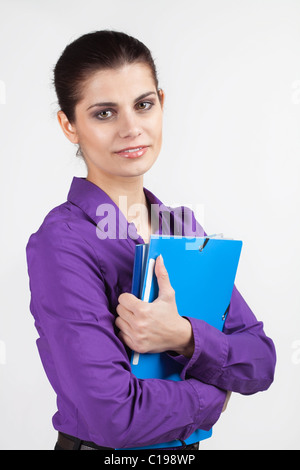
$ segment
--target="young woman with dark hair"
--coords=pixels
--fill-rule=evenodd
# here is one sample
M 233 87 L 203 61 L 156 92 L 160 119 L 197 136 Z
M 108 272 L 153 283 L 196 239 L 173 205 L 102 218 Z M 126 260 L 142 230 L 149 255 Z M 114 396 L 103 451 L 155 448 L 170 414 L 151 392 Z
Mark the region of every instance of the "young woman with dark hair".
M 177 309 L 174 291 L 161 258 L 156 260 L 155 271 L 159 287 L 159 295 L 155 302 L 147 304 L 130 293 L 135 249 L 136 244 L 148 242 L 152 233 L 174 235 L 176 226 L 184 236 L 203 236 L 205 232 L 190 209 L 183 207 L 186 217 L 182 220 L 176 211 L 165 205 L 143 185 L 143 176 L 154 164 L 161 149 L 164 93 L 159 87 L 154 61 L 148 48 L 138 40 L 121 32 L 98 31 L 82 36 L 66 47 L 54 68 L 54 83 L 60 108 L 57 114 L 59 123 L 66 137 L 78 147 L 87 167 L 87 176 L 73 179 L 67 201 L 50 211 L 37 232 L 31 235 L 27 247 L 27 256 L 31 293 L 31 309 L 39 335 L 37 346 L 47 375 L 57 395 L 57 412 L 53 418 L 53 425 L 59 434 L 55 450 L 140 448 L 168 443 L 166 449 L 197 449 L 198 442 L 186 447 L 184 442 L 197 428 L 208 430 L 216 423 L 232 391 L 246 395 L 267 389 L 273 381 L 275 352 L 273 344 L 238 291 L 234 288 L 224 330 L 220 332 L 203 321 L 181 317 Z M 138 352 L 168 352 L 173 360 L 183 364 L 182 382 L 154 379 L 139 380 L 131 371 L 130 350 Z M 102 222 L 111 209 L 114 219 L 108 230 Z

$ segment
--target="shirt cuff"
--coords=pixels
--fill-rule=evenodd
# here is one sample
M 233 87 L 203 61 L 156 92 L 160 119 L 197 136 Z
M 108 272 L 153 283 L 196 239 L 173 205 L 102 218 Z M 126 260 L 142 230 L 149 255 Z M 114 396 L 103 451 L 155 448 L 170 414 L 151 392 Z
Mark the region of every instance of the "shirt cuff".
M 214 426 L 220 417 L 227 397 L 227 392 L 223 390 L 211 385 L 205 384 L 197 380 L 192 378 L 193 379 L 186 380 L 185 383 L 192 387 L 195 393 L 199 400 L 199 406 L 195 422 L 198 429 L 202 429 L 208 431 Z
M 187 317 L 192 326 L 194 338 L 194 351 L 193 356 L 189 359 L 178 356 L 175 359 L 183 365 L 183 369 L 181 373 L 181 379 L 183 380 L 190 376 L 208 383 L 214 382 L 220 375 L 225 362 L 228 356 L 229 347 L 226 335 L 214 327 L 202 320 L 189 317 Z

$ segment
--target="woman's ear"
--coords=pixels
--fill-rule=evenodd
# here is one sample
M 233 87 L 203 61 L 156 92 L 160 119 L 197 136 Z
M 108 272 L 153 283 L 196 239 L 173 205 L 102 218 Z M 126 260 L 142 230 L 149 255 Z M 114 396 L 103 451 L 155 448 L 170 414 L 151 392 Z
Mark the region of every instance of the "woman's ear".
M 78 142 L 78 138 L 76 129 L 75 125 L 72 125 L 69 121 L 67 117 L 64 112 L 60 110 L 59 112 L 58 110 L 57 116 L 59 123 L 65 135 L 72 143 L 77 144 Z
M 158 89 L 158 92 L 160 103 L 163 110 L 164 105 L 165 97 L 164 91 L 162 89 Z

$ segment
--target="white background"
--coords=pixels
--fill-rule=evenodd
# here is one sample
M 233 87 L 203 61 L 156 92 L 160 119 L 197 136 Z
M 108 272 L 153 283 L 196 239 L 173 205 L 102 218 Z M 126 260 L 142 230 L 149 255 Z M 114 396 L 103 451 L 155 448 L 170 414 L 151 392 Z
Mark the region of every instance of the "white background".
M 167 204 L 187 204 L 197 211 L 206 231 L 210 233 L 221 232 L 244 242 L 236 284 L 257 317 L 264 322 L 266 332 L 275 342 L 278 357 L 275 380 L 269 391 L 250 396 L 233 395 L 228 408 L 214 428 L 214 438 L 202 443 L 201 449 L 299 449 L 300 388 L 299 241 L 300 59 L 300 0 L 92 0 L 78 1 L 0 0 L 0 50 L 1 256 L 0 381 L 0 449 L 52 449 L 57 437 L 50 420 L 55 411 L 55 397 L 43 371 L 35 344 L 37 336 L 29 309 L 30 298 L 25 253 L 25 247 L 30 234 L 37 230 L 48 211 L 65 200 L 73 176 L 86 176 L 85 166 L 75 155 L 76 150 L 63 135 L 56 119 L 58 107 L 51 81 L 53 67 L 65 46 L 80 35 L 99 29 L 121 30 L 139 38 L 150 48 L 156 61 L 160 83 L 166 94 L 163 150 L 155 165 L 145 177 L 143 184 Z

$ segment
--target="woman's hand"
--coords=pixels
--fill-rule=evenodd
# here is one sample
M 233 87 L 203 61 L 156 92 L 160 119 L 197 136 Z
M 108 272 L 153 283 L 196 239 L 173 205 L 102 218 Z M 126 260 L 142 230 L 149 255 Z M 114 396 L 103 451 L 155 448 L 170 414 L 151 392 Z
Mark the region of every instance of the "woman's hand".
M 223 413 L 226 409 L 232 393 L 231 391 L 227 391 L 226 399 L 223 407 L 222 412 Z
M 173 351 L 181 355 L 188 357 L 192 356 L 194 349 L 194 342 L 192 328 L 190 323 L 187 319 L 180 316 L 177 309 L 175 298 L 175 292 L 170 283 L 169 277 L 161 256 L 156 259 L 155 268 L 155 272 L 157 279 L 159 290 L 158 297 L 152 303 L 144 302 L 132 294 L 128 293 L 124 293 L 119 296 L 119 303 L 116 310 L 118 314 L 115 324 L 120 329 L 119 337 L 129 348 L 139 353 L 157 353 L 167 351 Z

